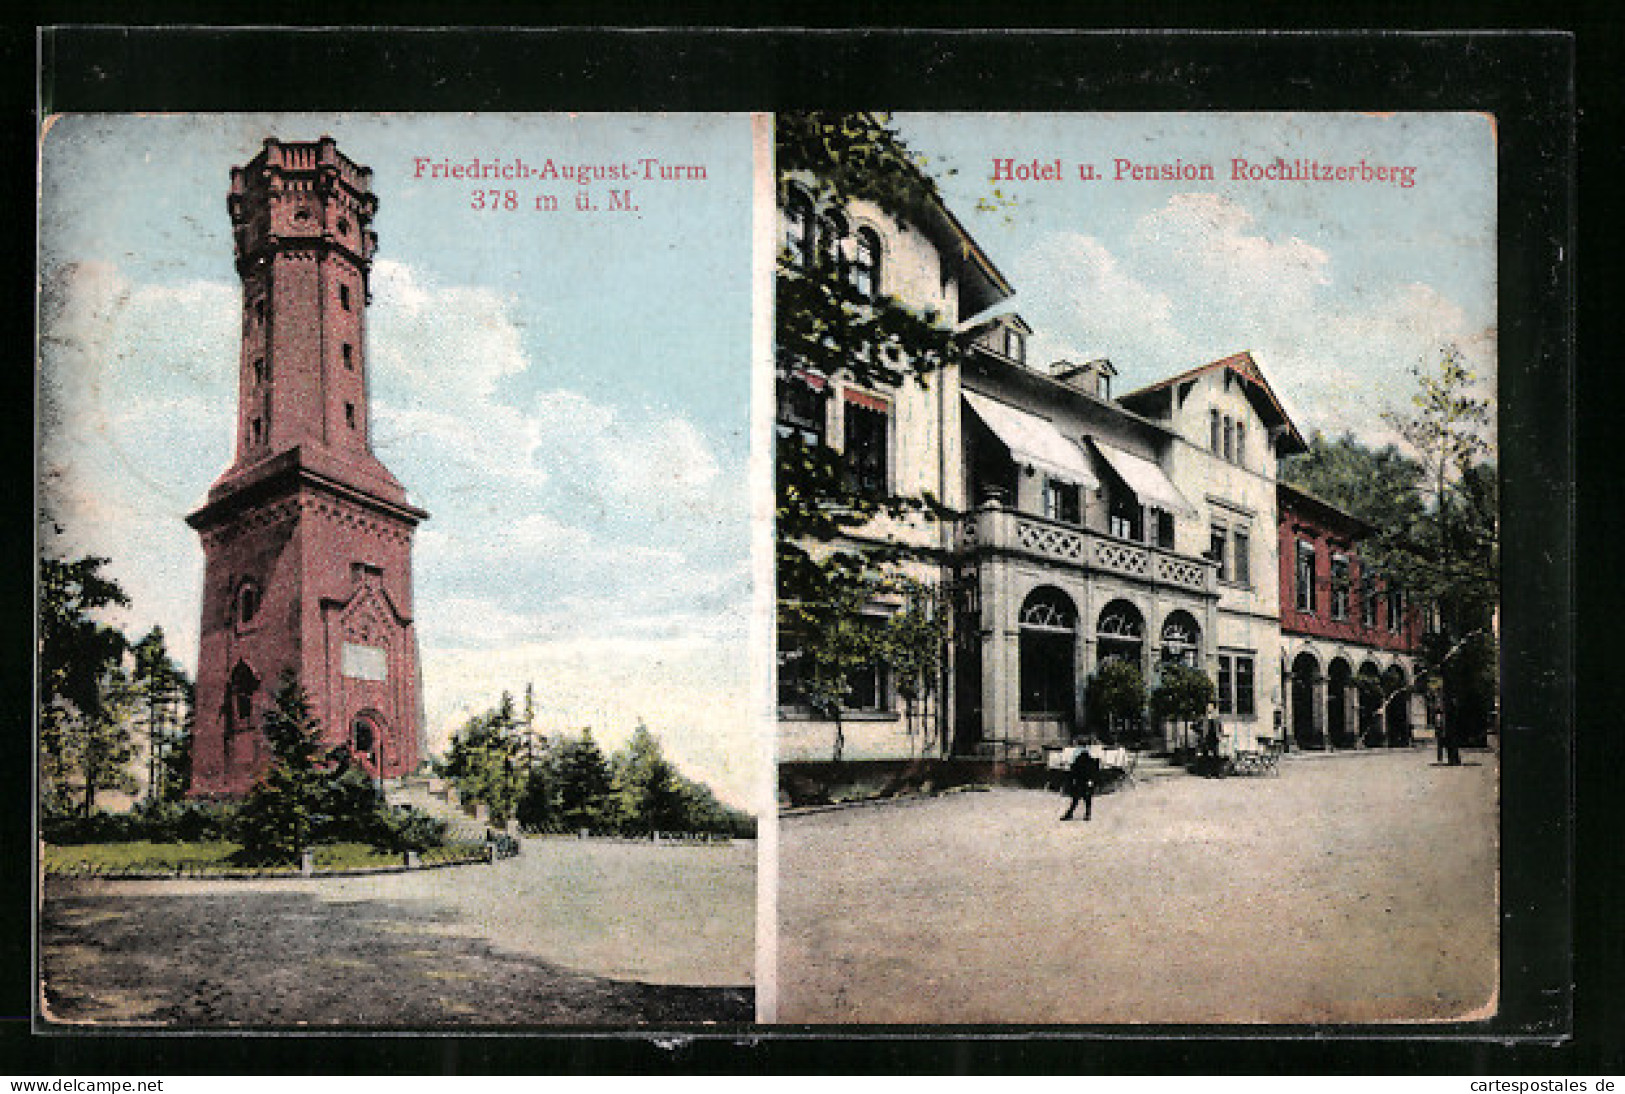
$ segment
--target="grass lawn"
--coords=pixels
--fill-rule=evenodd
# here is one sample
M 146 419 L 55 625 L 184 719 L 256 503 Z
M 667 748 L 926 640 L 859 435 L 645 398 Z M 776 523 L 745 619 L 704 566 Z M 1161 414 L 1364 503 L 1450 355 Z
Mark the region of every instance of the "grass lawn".
M 42 863 L 47 874 L 171 872 L 212 873 L 245 868 L 230 859 L 240 846 L 232 841 L 213 841 L 162 843 L 147 841 L 133 841 L 43 846 Z M 314 847 L 314 860 L 317 871 L 401 865 L 404 857 L 399 853 L 379 851 L 364 843 L 348 842 Z M 420 858 L 425 865 L 481 854 L 480 844 L 456 843 L 422 852 Z M 297 864 L 259 868 L 272 872 L 297 872 Z

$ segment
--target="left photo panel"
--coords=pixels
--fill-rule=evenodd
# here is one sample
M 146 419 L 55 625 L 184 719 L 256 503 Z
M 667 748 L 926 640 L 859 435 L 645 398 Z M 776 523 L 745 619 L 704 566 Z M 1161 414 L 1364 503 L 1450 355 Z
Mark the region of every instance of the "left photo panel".
M 755 595 L 751 477 L 753 137 L 750 115 L 58 115 L 41 128 L 38 263 L 38 1025 L 53 1028 L 458 1028 L 739 1024 L 756 1017 L 757 821 L 772 798 L 771 744 L 761 731 Z

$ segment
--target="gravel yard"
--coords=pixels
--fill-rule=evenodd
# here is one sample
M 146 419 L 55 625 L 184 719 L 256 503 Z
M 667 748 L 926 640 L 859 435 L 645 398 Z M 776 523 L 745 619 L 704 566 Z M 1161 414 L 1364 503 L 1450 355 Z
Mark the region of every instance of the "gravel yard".
M 1493 1011 L 1497 976 L 1497 768 L 1494 754 L 1472 753 L 1459 768 L 1436 766 L 1429 751 L 1287 758 L 1279 776 L 1207 780 L 1179 774 L 1096 799 L 1093 822 L 1058 822 L 1066 799 L 1043 791 L 997 790 L 787 817 L 781 821 L 777 1021 L 788 1023 L 1353 1023 L 1463 1019 Z
M 41 956 L 47 1014 L 58 1021 L 150 1026 L 434 1026 L 627 1025 L 640 1023 L 749 1022 L 753 1015 L 755 842 L 686 847 L 528 839 L 521 857 L 490 865 L 351 878 L 260 881 L 95 881 L 49 878 L 41 914 Z

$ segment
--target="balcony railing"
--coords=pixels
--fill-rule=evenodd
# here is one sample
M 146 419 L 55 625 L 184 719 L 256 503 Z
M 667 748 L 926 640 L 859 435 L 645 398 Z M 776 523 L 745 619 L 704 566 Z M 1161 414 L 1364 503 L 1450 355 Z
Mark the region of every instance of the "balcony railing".
M 993 503 L 965 516 L 960 523 L 960 549 L 1002 550 L 1200 592 L 1215 592 L 1216 565 L 1210 560 L 1144 544 L 1128 541 L 1089 529 L 1009 510 Z

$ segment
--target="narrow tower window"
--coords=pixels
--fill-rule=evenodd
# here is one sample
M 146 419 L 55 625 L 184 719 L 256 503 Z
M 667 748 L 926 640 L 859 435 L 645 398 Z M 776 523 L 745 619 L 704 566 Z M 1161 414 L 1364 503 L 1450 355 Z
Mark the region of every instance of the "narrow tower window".
M 341 307 L 347 311 L 351 310 L 351 306 L 350 291 L 348 285 L 339 284 L 339 296 Z
M 353 371 L 353 348 L 351 344 L 343 342 L 341 351 L 344 367 Z
M 345 411 L 346 423 L 353 430 L 356 426 L 356 421 L 355 404 L 347 402 L 345 405 Z
M 264 384 L 268 377 L 267 367 L 264 358 L 256 358 L 253 365 L 253 371 L 254 379 L 257 384 Z
M 262 419 L 256 417 L 251 420 L 251 443 L 257 446 L 263 442 L 263 426 Z

